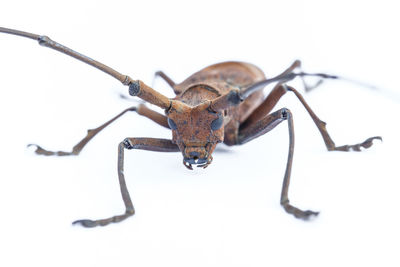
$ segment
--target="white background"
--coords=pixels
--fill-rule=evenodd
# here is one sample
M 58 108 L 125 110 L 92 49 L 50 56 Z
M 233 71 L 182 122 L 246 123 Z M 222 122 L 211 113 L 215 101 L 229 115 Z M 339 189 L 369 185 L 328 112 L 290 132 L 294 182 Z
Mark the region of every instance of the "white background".
M 153 73 L 162 69 L 178 83 L 194 72 L 210 64 L 227 60 L 248 61 L 261 67 L 269 77 L 278 74 L 296 59 L 301 59 L 305 71 L 333 73 L 379 86 L 377 91 L 342 81 L 326 81 L 323 86 L 304 96 L 321 119 L 327 122 L 329 132 L 338 145 L 358 143 L 373 135 L 381 135 L 384 141 L 361 153 L 327 152 L 318 131 L 306 112 L 293 95 L 284 96 L 276 108 L 287 107 L 293 111 L 296 134 L 295 156 L 289 195 L 292 203 L 302 208 L 322 211 L 316 219 L 306 222 L 287 215 L 278 203 L 288 150 L 287 124 L 283 123 L 270 133 L 244 146 L 230 148 L 222 145 L 214 154 L 214 163 L 205 170 L 188 171 L 183 165 L 181 153 L 169 154 L 139 151 L 125 152 L 126 179 L 136 210 L 136 215 L 121 223 L 101 228 L 89 229 L 70 225 L 73 220 L 84 218 L 102 218 L 124 212 L 117 179 L 117 144 L 126 137 L 153 137 L 170 138 L 170 132 L 133 113 L 124 116 L 89 143 L 80 156 L 63 158 L 36 156 L 26 144 L 37 143 L 49 149 L 68 150 L 85 136 L 87 128 L 95 128 L 125 108 L 135 104 L 118 98 L 119 93 L 127 94 L 127 89 L 114 79 L 87 65 L 24 38 L 0 34 L 0 165 L 0 266 L 295 266 L 399 266 L 400 221 L 399 210 L 400 197 L 399 150 L 399 22 L 397 1 L 281 1 L 274 3 L 267 1 L 113 1 L 2 1 L 0 13 L 1 26 L 47 35 L 57 41 L 131 76 L 152 85 Z M 174 95 L 164 82 L 157 80 L 153 87 L 169 97 Z M 300 91 L 304 92 L 299 82 L 294 82 Z

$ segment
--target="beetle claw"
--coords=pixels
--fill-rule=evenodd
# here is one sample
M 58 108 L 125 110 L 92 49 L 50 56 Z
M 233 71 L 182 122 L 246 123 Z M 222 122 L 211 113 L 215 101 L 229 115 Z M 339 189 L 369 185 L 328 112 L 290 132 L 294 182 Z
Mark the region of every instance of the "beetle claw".
M 373 144 L 373 140 L 378 140 L 382 141 L 383 140 L 382 137 L 378 136 L 374 136 L 369 138 L 363 142 L 358 144 L 352 145 L 347 145 L 336 147 L 335 146 L 333 150 L 341 151 L 345 151 L 346 152 L 351 150 L 354 151 L 359 152 L 361 151 L 361 147 L 365 149 L 366 149 L 370 148 Z
M 290 205 L 289 202 L 285 203 L 284 202 L 283 206 L 287 213 L 294 215 L 295 217 L 299 219 L 308 220 L 312 218 L 314 216 L 316 216 L 320 213 L 318 212 L 317 212 L 309 210 L 305 210 L 305 211 L 291 205 Z

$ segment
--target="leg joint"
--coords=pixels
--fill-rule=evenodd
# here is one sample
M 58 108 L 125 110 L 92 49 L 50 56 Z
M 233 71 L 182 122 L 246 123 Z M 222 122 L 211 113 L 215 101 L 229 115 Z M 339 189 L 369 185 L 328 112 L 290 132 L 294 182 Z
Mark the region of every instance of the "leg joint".
M 289 199 L 286 197 L 285 197 L 281 199 L 280 204 L 283 206 L 287 205 L 288 203 L 289 205 Z
M 124 148 L 128 149 L 132 149 L 134 148 L 132 144 L 129 139 L 130 138 L 125 138 L 123 142 L 122 142 L 124 146 Z
M 290 110 L 286 108 L 282 108 L 281 110 L 281 114 L 282 118 L 284 118 L 286 120 L 292 115 Z

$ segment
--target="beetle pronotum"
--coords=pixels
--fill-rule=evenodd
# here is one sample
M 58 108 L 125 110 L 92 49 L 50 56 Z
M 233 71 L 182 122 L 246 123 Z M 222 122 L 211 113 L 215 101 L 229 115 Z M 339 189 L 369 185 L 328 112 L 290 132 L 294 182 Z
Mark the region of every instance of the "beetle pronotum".
M 242 62 L 225 62 L 209 66 L 192 75 L 181 83 L 177 84 L 161 71 L 155 74 L 164 79 L 174 90 L 176 97 L 171 99 L 156 91 L 139 80 L 134 80 L 128 76 L 124 75 L 105 65 L 58 43 L 48 37 L 6 28 L 0 27 L 0 32 L 12 34 L 36 40 L 42 45 L 73 57 L 90 65 L 110 75 L 129 87 L 129 94 L 140 98 L 165 110 L 165 115 L 160 114 L 148 108 L 143 104 L 126 109 L 113 118 L 97 128 L 89 130 L 86 136 L 68 152 L 46 150 L 36 144 L 35 152 L 40 155 L 55 155 L 60 156 L 77 155 L 91 139 L 107 126 L 129 111 L 134 111 L 138 114 L 146 117 L 160 125 L 172 130 L 172 140 L 151 138 L 127 138 L 118 145 L 118 174 L 121 192 L 126 210 L 124 214 L 100 220 L 78 220 L 73 223 L 88 227 L 103 226 L 113 222 L 120 222 L 136 213 L 127 189 L 123 172 L 124 162 L 124 149 L 138 149 L 162 152 L 183 152 L 183 163 L 188 169 L 192 169 L 194 165 L 205 168 L 212 162 L 212 154 L 217 144 L 223 142 L 229 146 L 244 144 L 268 132 L 284 121 L 288 121 L 289 139 L 289 150 L 287 164 L 283 182 L 280 203 L 286 211 L 298 218 L 306 219 L 319 213 L 309 210 L 302 210 L 290 204 L 288 196 L 294 148 L 294 134 L 292 114 L 289 109 L 284 108 L 271 112 L 278 101 L 285 93 L 290 92 L 294 93 L 311 117 L 321 134 L 326 146 L 329 151 L 359 151 L 363 148 L 369 148 L 375 139 L 382 140 L 380 136 L 371 137 L 360 143 L 353 145 L 336 146 L 326 130 L 326 123 L 320 120 L 312 110 L 298 91 L 285 83 L 297 77 L 315 76 L 325 79 L 335 79 L 339 77 L 320 73 L 311 74 L 302 72 L 295 72 L 301 65 L 300 61 L 296 61 L 280 75 L 270 79 L 266 79 L 264 73 L 257 67 L 251 64 Z M 268 84 L 276 84 L 269 95 L 264 97 L 262 89 Z

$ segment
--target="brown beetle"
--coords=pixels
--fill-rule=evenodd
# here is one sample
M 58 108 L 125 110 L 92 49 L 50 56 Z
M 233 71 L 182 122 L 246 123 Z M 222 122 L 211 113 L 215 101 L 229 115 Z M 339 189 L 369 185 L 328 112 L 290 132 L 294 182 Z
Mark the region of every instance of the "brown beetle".
M 78 220 L 73 224 L 80 224 L 86 227 L 103 226 L 113 222 L 119 222 L 134 214 L 134 208 L 127 189 L 123 172 L 124 149 L 139 149 L 163 152 L 182 152 L 184 165 L 191 170 L 194 166 L 206 168 L 212 161 L 212 154 L 217 144 L 223 142 L 229 146 L 244 144 L 270 131 L 283 121 L 287 120 L 289 132 L 289 151 L 280 202 L 286 211 L 298 218 L 306 219 L 319 213 L 308 210 L 304 211 L 292 206 L 289 202 L 288 195 L 294 147 L 294 131 L 291 111 L 285 108 L 271 113 L 275 105 L 286 92 L 293 92 L 307 110 L 320 132 L 328 150 L 350 151 L 348 150 L 360 151 L 361 147 L 368 148 L 372 145 L 374 139 L 382 139 L 378 136 L 372 137 L 359 144 L 352 145 L 336 146 L 326 130 L 326 123 L 320 120 L 297 91 L 285 83 L 297 77 L 312 76 L 330 79 L 335 79 L 339 77 L 320 73 L 312 74 L 294 71 L 300 67 L 300 61 L 296 61 L 286 70 L 282 74 L 270 79 L 266 79 L 264 73 L 257 67 L 249 63 L 237 62 L 225 62 L 209 66 L 192 75 L 181 83 L 177 84 L 161 71 L 155 74 L 164 79 L 174 90 L 177 97 L 170 99 L 154 90 L 139 80 L 134 80 L 101 63 L 74 51 L 44 36 L 0 27 L 0 32 L 12 34 L 37 40 L 40 45 L 51 48 L 80 60 L 107 73 L 129 87 L 129 94 L 140 98 L 165 110 L 165 116 L 148 108 L 143 104 L 126 109 L 106 123 L 95 129 L 88 130 L 87 136 L 74 146 L 71 152 L 57 151 L 48 151 L 37 145 L 35 152 L 41 155 L 55 155 L 59 156 L 78 155 L 85 145 L 99 132 L 128 111 L 135 111 L 159 124 L 172 130 L 172 140 L 149 138 L 127 138 L 118 145 L 118 173 L 121 192 L 126 209 L 125 213 L 121 215 L 99 220 Z M 264 97 L 262 90 L 265 86 L 272 83 L 276 84 L 269 95 Z

